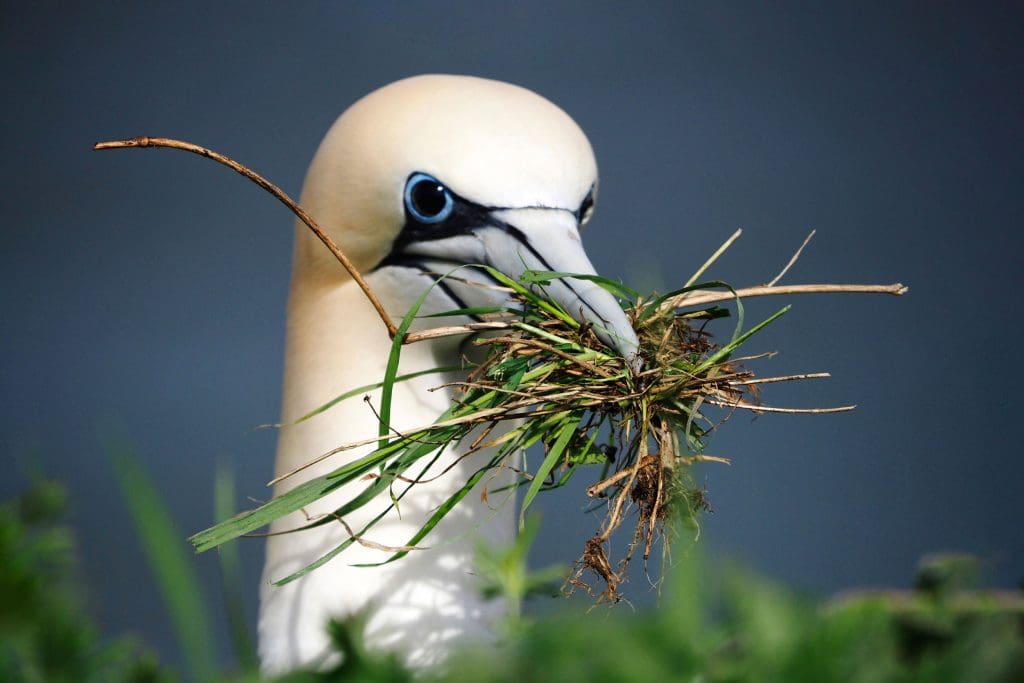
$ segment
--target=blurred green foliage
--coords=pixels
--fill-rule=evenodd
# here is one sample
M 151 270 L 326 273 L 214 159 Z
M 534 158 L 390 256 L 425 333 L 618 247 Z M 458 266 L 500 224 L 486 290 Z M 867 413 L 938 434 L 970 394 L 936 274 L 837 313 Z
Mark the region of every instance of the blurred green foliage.
M 95 626 L 87 616 L 76 574 L 75 549 L 70 531 L 58 523 L 66 507 L 65 488 L 57 482 L 40 480 L 19 498 L 0 504 L 0 680 L 14 682 L 63 682 L 88 683 L 169 681 L 175 679 L 158 666 L 156 659 L 127 637 L 103 644 Z
M 577 609 L 534 620 L 517 618 L 504 643 L 455 656 L 443 674 L 416 676 L 414 680 L 502 682 L 687 681 L 707 683 L 851 681 L 889 683 L 931 682 L 1010 683 L 1024 681 L 1024 598 L 1019 591 L 979 591 L 971 588 L 976 566 L 968 557 L 952 556 L 930 558 L 922 568 L 915 591 L 865 592 L 820 604 L 743 571 L 709 570 L 691 547 L 687 557 L 669 573 L 659 608 L 635 612 L 624 606 L 583 614 Z M 128 638 L 103 643 L 82 605 L 70 532 L 59 523 L 65 504 L 64 490 L 58 483 L 41 481 L 19 498 L 0 505 L 0 681 L 166 681 L 179 679 Z M 330 682 L 407 683 L 414 677 L 395 657 L 365 649 L 359 617 L 329 626 L 342 663 L 330 671 L 294 673 L 276 680 L 282 683 Z M 481 549 L 486 588 L 518 601 L 551 578 L 548 571 L 533 576 L 524 568 L 529 532 L 510 550 Z M 255 683 L 262 680 L 251 668 L 244 673 L 211 674 L 213 680 Z
M 492 682 L 515 681 L 689 681 L 705 683 L 776 682 L 796 683 L 825 681 L 1010 683 L 1024 681 L 1024 598 L 1018 593 L 975 592 L 949 587 L 949 592 L 914 593 L 891 591 L 856 595 L 821 605 L 738 569 L 724 574 L 707 570 L 695 556 L 674 567 L 666 587 L 670 593 L 659 608 L 635 613 L 617 609 L 613 614 L 562 615 L 535 622 L 516 642 L 482 656 L 470 656 L 454 664 L 448 680 Z

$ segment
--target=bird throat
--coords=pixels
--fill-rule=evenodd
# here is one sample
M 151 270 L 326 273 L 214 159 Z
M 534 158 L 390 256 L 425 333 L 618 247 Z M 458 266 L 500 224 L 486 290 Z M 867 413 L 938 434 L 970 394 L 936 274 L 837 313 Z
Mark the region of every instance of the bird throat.
M 458 448 L 450 447 L 426 470 L 400 504 L 362 536 L 361 531 L 371 519 L 393 504 L 386 494 L 338 522 L 267 538 L 259 624 L 261 661 L 266 672 L 277 673 L 300 667 L 329 665 L 338 658 L 331 651 L 326 629 L 328 621 L 367 611 L 365 638 L 370 647 L 396 652 L 414 667 L 443 662 L 455 643 L 488 637 L 502 605 L 484 600 L 473 572 L 474 540 L 483 536 L 493 543 L 512 540 L 514 530 L 512 500 L 495 510 L 472 493 L 406 557 L 385 566 L 352 566 L 380 563 L 409 541 L 437 507 L 465 482 L 475 464 L 460 461 Z M 286 424 L 354 388 L 382 381 L 391 342 L 375 311 L 351 280 L 329 286 L 296 278 L 289 301 L 282 422 Z M 280 476 L 337 447 L 375 436 L 378 430 L 379 390 L 347 399 L 308 421 L 281 429 L 275 475 Z M 430 424 L 451 404 L 451 390 L 434 388 L 459 378 L 457 373 L 424 376 L 394 385 L 391 428 L 399 432 Z M 398 373 L 405 374 L 456 363 L 458 340 L 448 339 L 405 346 Z M 366 487 L 366 482 L 356 482 L 272 524 L 272 533 L 295 529 L 331 513 Z M 425 278 L 409 269 L 389 268 L 372 273 L 369 282 L 384 302 L 407 303 L 411 291 L 423 289 Z M 372 445 L 339 453 L 279 483 L 275 496 L 370 452 Z M 279 588 L 271 583 L 299 570 L 356 534 L 361 540 L 321 567 Z

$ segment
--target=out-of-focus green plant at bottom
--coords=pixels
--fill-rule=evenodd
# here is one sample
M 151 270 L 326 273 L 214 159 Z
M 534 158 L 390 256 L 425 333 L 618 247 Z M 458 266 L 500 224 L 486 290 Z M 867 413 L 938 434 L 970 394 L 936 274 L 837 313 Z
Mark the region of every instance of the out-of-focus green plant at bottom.
M 504 645 L 480 647 L 452 658 L 444 673 L 419 672 L 415 677 L 392 656 L 368 651 L 362 644 L 359 617 L 329 626 L 343 662 L 331 671 L 294 673 L 276 680 L 281 683 L 452 681 L 508 682 L 689 681 L 704 683 L 863 681 L 884 683 L 923 682 L 1017 683 L 1024 680 L 1024 596 L 1018 591 L 979 591 L 970 589 L 971 562 L 961 557 L 933 557 L 921 571 L 915 591 L 881 591 L 854 593 L 825 603 L 813 602 L 746 572 L 709 570 L 692 549 L 669 574 L 658 607 L 634 612 L 628 606 L 602 607 L 583 617 L 579 609 L 531 620 L 517 619 Z M 40 482 L 20 498 L 0 504 L 0 681 L 166 681 L 178 679 L 130 639 L 103 644 L 83 608 L 75 573 L 73 545 L 69 531 L 58 524 L 66 496 L 58 483 Z M 507 599 L 520 600 L 540 578 L 525 573 L 525 542 L 508 551 L 484 550 L 488 590 L 512 590 Z M 255 683 L 264 680 L 251 670 L 241 674 L 214 674 L 213 680 Z M 192 571 L 187 564 L 175 571 Z
M 154 658 L 128 637 L 104 644 L 95 626 L 87 616 L 76 575 L 75 550 L 70 530 L 56 524 L 64 512 L 66 496 L 64 487 L 57 482 L 41 480 L 20 497 L 0 504 L 0 680 L 7 682 L 46 683 L 66 682 L 83 683 L 151 682 L 175 680 L 159 666 Z
M 558 615 L 532 624 L 518 641 L 482 656 L 470 655 L 453 664 L 449 680 L 490 682 L 519 681 L 690 681 L 703 683 L 860 681 L 869 682 L 1024 682 L 1024 596 L 1019 592 L 972 591 L 956 585 L 938 586 L 927 592 L 884 591 L 855 594 L 820 605 L 739 569 L 723 574 L 709 571 L 692 552 L 672 570 L 659 608 L 631 613 L 624 609 L 611 614 Z

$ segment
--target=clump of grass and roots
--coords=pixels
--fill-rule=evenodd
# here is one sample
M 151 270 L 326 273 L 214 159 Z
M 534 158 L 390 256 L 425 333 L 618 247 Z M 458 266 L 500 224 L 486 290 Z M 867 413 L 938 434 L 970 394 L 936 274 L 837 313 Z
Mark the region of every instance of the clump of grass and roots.
M 726 459 L 703 455 L 704 439 L 717 422 L 705 413 L 706 406 L 756 406 L 757 396 L 754 375 L 732 356 L 746 338 L 783 313 L 785 309 L 744 334 L 738 331 L 726 344 L 716 343 L 706 325 L 728 312 L 715 306 L 681 313 L 672 302 L 692 287 L 666 296 L 645 297 L 603 278 L 591 278 L 632 303 L 626 308 L 640 342 L 641 368 L 637 373 L 624 358 L 607 350 L 590 324 L 580 324 L 545 296 L 544 287 L 558 274 L 531 272 L 519 282 L 504 281 L 519 304 L 519 318 L 506 333 L 481 338 L 473 342 L 489 350 L 485 360 L 472 369 L 465 381 L 454 384 L 462 393 L 454 412 L 465 418 L 463 438 L 476 434 L 468 455 L 479 449 L 499 447 L 489 470 L 514 468 L 525 491 L 520 511 L 523 516 L 539 492 L 561 488 L 582 468 L 596 477 L 586 494 L 604 505 L 606 511 L 600 527 L 584 542 L 581 555 L 566 583 L 570 591 L 578 586 L 593 593 L 584 576 L 592 572 L 604 585 L 598 593 L 601 600 L 616 600 L 629 563 L 638 551 L 646 561 L 658 536 L 669 539 L 670 523 L 681 518 L 692 521 L 706 504 L 688 471 L 693 462 Z M 620 559 L 613 566 L 608 542 L 629 518 L 634 527 Z M 533 468 L 515 467 L 515 454 L 539 442 L 545 454 Z M 494 440 L 486 437 L 510 418 L 522 421 Z
M 581 587 L 603 601 L 616 601 L 630 561 L 639 553 L 646 562 L 657 539 L 670 540 L 674 521 L 693 523 L 708 503 L 688 472 L 695 462 L 729 460 L 704 454 L 705 438 L 735 409 L 762 410 L 757 389 L 760 383 L 820 377 L 825 373 L 757 379 L 746 365 L 763 355 L 741 357 L 737 353 L 746 340 L 787 311 L 788 306 L 748 329 L 744 327 L 742 298 L 721 282 L 694 283 L 663 296 L 647 296 L 599 276 L 585 276 L 619 296 L 639 337 L 640 369 L 604 346 L 592 325 L 581 323 L 546 295 L 545 286 L 564 273 L 530 271 L 516 281 L 489 267 L 488 274 L 506 287 L 512 304 L 502 307 L 463 309 L 441 315 L 474 316 L 484 322 L 416 333 L 408 333 L 426 293 L 399 324 L 385 378 L 380 384 L 353 389 L 298 420 L 307 420 L 346 398 L 382 388 L 377 449 L 252 511 L 197 534 L 192 540 L 200 551 L 255 529 L 353 481 L 365 481 L 362 491 L 329 515 L 312 520 L 302 529 L 335 522 L 386 493 L 393 502 L 362 530 L 349 529 L 349 538 L 310 565 L 279 581 L 284 584 L 320 566 L 356 542 L 382 549 L 372 541 L 372 525 L 399 506 L 446 446 L 458 443 L 464 453 L 458 461 L 475 458 L 480 465 L 403 546 L 390 548 L 388 563 L 418 549 L 418 544 L 482 481 L 485 499 L 509 488 L 497 474 L 512 471 L 522 494 L 520 522 L 539 493 L 560 488 L 582 470 L 595 476 L 586 494 L 606 507 L 603 521 L 581 548 L 579 559 L 565 584 L 568 592 Z M 456 401 L 434 424 L 400 434 L 389 430 L 391 393 L 395 384 L 411 377 L 396 374 L 403 344 L 455 332 L 478 334 L 471 343 L 486 350 L 482 361 L 468 366 L 465 379 L 455 383 Z M 727 339 L 717 341 L 708 329 L 711 322 L 732 314 L 716 303 L 725 299 L 733 301 L 737 321 Z M 634 528 L 614 563 L 610 540 L 629 519 Z M 539 444 L 543 454 L 538 463 L 527 463 L 521 455 Z M 368 442 L 343 445 L 309 462 L 314 462 Z M 589 583 L 594 575 L 602 582 L 596 591 Z M 694 280 L 718 257 L 718 253 L 701 268 Z M 808 412 L 848 410 L 849 406 Z M 452 465 L 441 476 L 454 476 Z M 437 277 L 458 277 L 457 271 Z
M 397 326 L 346 255 L 306 212 L 274 185 L 246 167 L 211 150 L 181 141 L 144 137 L 96 144 L 96 149 L 167 147 L 193 152 L 233 168 L 285 203 L 324 243 L 367 296 L 394 340 L 385 375 L 379 384 L 351 389 L 298 421 L 317 415 L 342 400 L 380 388 L 379 432 L 376 438 L 339 447 L 311 460 L 307 466 L 343 451 L 377 442 L 373 450 L 262 505 L 191 537 L 200 552 L 250 532 L 358 480 L 364 489 L 338 508 L 293 531 L 334 523 L 374 500 L 392 501 L 362 529 L 348 529 L 348 539 L 309 565 L 277 582 L 284 585 L 328 561 L 356 542 L 392 552 L 389 563 L 411 552 L 469 492 L 482 482 L 485 497 L 503 489 L 496 474 L 512 470 L 523 490 L 519 525 L 539 492 L 562 488 L 581 468 L 596 475 L 586 494 L 607 506 L 604 519 L 592 537 L 584 542 L 580 558 L 565 585 L 592 590 L 586 579 L 593 573 L 603 584 L 598 599 L 616 601 L 627 568 L 638 551 L 646 561 L 657 538 L 670 539 L 673 519 L 694 523 L 707 502 L 688 471 L 698 461 L 729 461 L 704 454 L 705 439 L 734 409 L 832 412 L 853 407 L 805 410 L 768 408 L 759 404 L 757 387 L 764 383 L 828 376 L 824 373 L 755 379 L 746 363 L 764 355 L 738 356 L 739 349 L 750 337 L 786 312 L 785 308 L 748 329 L 744 322 L 743 297 L 820 292 L 905 293 L 903 285 L 775 285 L 800 254 L 800 249 L 777 277 L 767 284 L 736 291 L 722 282 L 700 282 L 704 273 L 739 235 L 739 230 L 678 290 L 665 295 L 646 295 L 598 276 L 530 271 L 516 281 L 484 265 L 490 276 L 507 288 L 510 306 L 456 310 L 446 315 L 471 316 L 482 322 L 409 332 L 428 289 Z M 456 402 L 433 424 L 399 434 L 391 430 L 391 397 L 396 383 L 431 372 L 397 375 L 403 345 L 453 334 L 477 335 L 473 343 L 488 350 L 481 362 L 469 365 L 465 379 L 457 382 Z M 375 523 L 394 511 L 446 448 L 454 443 L 479 466 L 402 547 L 384 548 L 366 536 Z M 605 347 L 591 326 L 582 324 L 545 294 L 545 287 L 559 276 L 592 280 L 621 299 L 639 338 L 640 369 Z M 732 301 L 736 323 L 729 337 L 712 338 L 708 323 L 733 314 L 720 303 Z M 630 518 L 635 526 L 618 560 L 613 563 L 609 541 Z M 532 466 L 519 456 L 538 444 L 544 455 Z M 457 270 L 436 278 L 459 277 Z

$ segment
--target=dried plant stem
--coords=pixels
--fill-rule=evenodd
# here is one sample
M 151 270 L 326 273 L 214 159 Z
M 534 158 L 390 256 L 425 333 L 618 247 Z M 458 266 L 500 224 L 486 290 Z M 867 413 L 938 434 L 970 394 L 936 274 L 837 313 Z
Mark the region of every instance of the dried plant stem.
M 204 147 L 187 142 L 168 138 L 143 136 L 130 139 L 99 142 L 94 145 L 93 150 L 100 150 L 134 148 L 168 148 L 191 152 L 215 161 L 232 169 L 258 185 L 284 204 L 314 233 L 341 264 L 361 289 L 380 317 L 393 339 L 397 333 L 397 328 L 380 301 L 356 268 L 333 239 L 321 228 L 307 212 L 278 187 L 254 171 L 226 156 Z
M 800 294 L 845 293 L 886 294 L 898 296 L 905 294 L 910 289 L 901 283 L 883 284 L 814 284 L 777 286 L 771 285 L 762 285 L 736 289 L 734 293 L 709 290 L 700 290 L 686 293 L 668 300 L 661 307 L 666 310 L 676 308 L 731 301 L 740 298 Z M 480 331 L 509 329 L 513 327 L 513 322 L 492 321 L 436 328 L 407 334 L 404 343 L 410 343 Z
M 540 349 L 565 360 L 578 365 L 595 375 L 606 378 L 613 376 L 584 360 L 535 339 L 527 338 L 492 337 L 480 340 L 480 344 L 516 344 Z
M 696 454 L 698 455 L 687 456 L 680 459 L 687 464 L 691 464 L 695 462 L 713 462 L 727 465 L 731 465 L 732 461 L 728 458 L 703 454 Z
M 492 321 L 471 323 L 465 325 L 431 328 L 420 331 L 407 333 L 404 343 L 408 344 L 421 341 L 474 332 L 509 329 L 513 327 L 511 322 Z
M 622 480 L 630 476 L 637 470 L 645 464 L 650 463 L 638 462 L 630 468 L 620 470 L 609 477 L 593 485 L 586 490 L 586 494 L 590 497 L 596 497 L 608 488 L 616 484 Z M 649 462 L 654 463 L 653 456 L 646 456 L 652 458 Z
M 727 382 L 731 386 L 740 386 L 781 382 L 825 378 L 831 378 L 831 374 L 827 372 L 820 372 L 818 373 L 807 373 L 773 377 L 759 378 L 751 378 L 740 380 L 731 380 Z
M 756 404 L 751 404 L 740 401 L 723 401 L 706 397 L 705 401 L 712 405 L 728 408 L 744 409 L 756 412 L 768 412 L 794 414 L 826 414 L 852 411 L 856 409 L 856 405 L 851 405 L 828 408 L 789 408 L 773 407 Z
M 737 289 L 733 292 L 718 292 L 707 290 L 691 291 L 668 300 L 661 307 L 667 309 L 729 301 L 740 298 L 797 294 L 836 293 L 875 293 L 899 296 L 904 294 L 910 289 L 899 282 L 885 285 L 871 284 L 814 284 L 777 286 L 771 285 L 763 285 Z
M 641 470 L 645 467 L 656 463 L 658 458 L 647 454 L 647 434 L 642 433 L 640 437 L 640 447 L 635 464 L 625 470 L 627 483 L 621 487 L 615 498 L 613 505 L 604 522 L 604 531 L 594 538 L 603 543 L 608 540 L 612 533 L 620 526 L 623 515 L 623 509 L 629 499 L 631 491 Z

